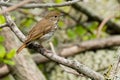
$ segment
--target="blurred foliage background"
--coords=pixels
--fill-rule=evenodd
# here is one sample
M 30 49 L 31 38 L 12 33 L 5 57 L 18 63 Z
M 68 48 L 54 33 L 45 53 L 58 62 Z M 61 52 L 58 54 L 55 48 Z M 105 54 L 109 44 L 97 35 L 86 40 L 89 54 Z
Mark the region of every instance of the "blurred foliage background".
M 49 11 L 52 10 L 57 10 L 64 13 L 64 15 L 61 19 L 58 24 L 59 28 L 52 39 L 50 40 L 53 42 L 56 52 L 63 48 L 67 46 L 71 46 L 71 45 L 80 43 L 84 41 L 93 40 L 97 38 L 97 32 L 100 21 L 96 19 L 91 18 L 87 15 L 79 10 L 73 6 L 68 6 L 64 7 L 43 8 L 25 9 L 18 9 L 10 13 L 13 19 L 21 31 L 26 35 L 27 35 L 30 29 Z M 102 73 L 103 75 L 108 69 L 109 65 L 111 65 L 114 61 L 115 58 L 117 54 L 116 51 L 116 47 L 112 47 L 112 48 L 103 49 L 99 50 L 94 50 L 82 52 L 77 54 L 73 56 L 68 57 L 68 58 L 73 59 L 79 61 L 84 64 L 97 71 Z M 113 14 L 114 15 L 118 16 L 111 19 L 112 22 L 120 26 L 120 3 L 116 0 L 83 0 L 83 2 L 79 2 L 77 5 L 84 7 L 86 9 L 92 13 L 90 14 L 96 15 L 100 17 L 100 19 L 103 19 Z M 84 76 L 77 76 L 73 74 L 66 72 L 56 63 L 52 62 L 45 62 L 47 63 L 38 64 L 38 66 L 43 72 L 47 79 L 48 80 L 92 80 L 90 79 L 89 79 Z M 15 64 L 12 60 L 15 54 L 15 49 L 14 49 L 10 51 L 6 51 L 6 50 L 3 44 L 5 40 L 4 37 L 5 36 L 0 36 L 0 63 L 2 64 L 4 63 L 10 65 L 15 65 Z M 109 25 L 104 25 L 103 29 L 102 29 L 100 38 L 104 38 L 112 35 L 119 34 L 117 33 L 112 33 L 112 29 L 110 30 L 108 26 Z M 65 2 L 65 0 L 40 0 L 42 1 L 37 0 L 41 3 L 46 3 L 50 2 L 59 3 Z M 0 15 L 0 24 L 4 24 L 5 22 L 4 16 Z M 8 77 L 9 78 L 5 77 L 1 80 L 14 80 L 9 74 Z M 45 44 L 48 49 L 50 49 L 48 43 Z M 11 1 L 12 2 L 16 4 L 17 0 Z M 34 54 L 37 52 L 32 51 L 32 54 Z

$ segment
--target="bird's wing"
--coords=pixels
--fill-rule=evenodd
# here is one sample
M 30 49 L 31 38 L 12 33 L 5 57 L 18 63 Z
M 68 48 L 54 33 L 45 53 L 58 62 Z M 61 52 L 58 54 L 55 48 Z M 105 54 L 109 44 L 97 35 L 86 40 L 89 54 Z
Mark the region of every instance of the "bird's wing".
M 53 26 L 54 25 L 47 20 L 44 19 L 42 20 L 35 25 L 35 27 L 33 27 L 29 33 L 26 41 L 25 42 L 25 43 L 29 43 L 29 42 L 41 37 L 42 36 L 47 33 L 51 30 L 51 26 L 52 28 Z

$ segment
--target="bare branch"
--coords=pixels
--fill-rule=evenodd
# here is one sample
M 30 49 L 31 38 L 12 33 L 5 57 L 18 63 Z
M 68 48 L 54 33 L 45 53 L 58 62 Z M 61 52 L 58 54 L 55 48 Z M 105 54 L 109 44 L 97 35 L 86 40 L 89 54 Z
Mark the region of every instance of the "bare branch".
M 68 6 L 77 2 L 79 2 L 80 0 L 72 0 L 72 1 L 68 1 L 63 3 L 56 4 L 56 3 L 46 3 L 46 4 L 27 4 L 23 6 L 19 6 L 20 8 L 27 8 L 27 9 L 30 9 L 30 8 L 45 8 L 45 7 L 63 7 L 63 6 Z M 2 6 L 14 6 L 15 4 L 11 3 L 0 2 L 0 5 L 2 5 Z M 81 1 L 82 1 L 82 0 Z
M 17 33 L 14 35 L 19 36 L 20 40 L 23 41 L 25 40 L 25 37 L 23 33 L 17 28 L 16 29 L 17 26 L 12 19 L 11 16 L 10 16 L 6 13 L 4 14 L 3 14 L 6 19 L 7 25 L 11 28 L 9 29 L 13 29 L 11 30 L 15 32 L 13 33 Z M 6 7 L 2 7 L 3 10 L 7 8 Z
M 61 56 L 69 56 L 77 54 L 77 53 L 85 51 L 95 49 L 93 50 L 97 49 L 106 48 L 106 47 L 119 46 L 120 44 L 120 36 L 118 35 L 114 36 L 108 37 L 107 38 L 99 39 L 91 40 L 82 42 L 79 44 L 73 45 L 73 46 L 62 49 L 60 53 Z
M 59 64 L 62 69 L 67 72 L 78 76 L 83 76 L 80 74 L 75 70 L 71 68 L 65 66 L 61 64 Z M 52 42 L 49 42 L 50 48 L 51 46 L 52 53 L 56 54 L 55 49 Z
M 67 46 L 67 47 L 60 50 L 59 55 L 65 57 L 71 56 L 79 53 L 84 51 L 91 50 L 95 49 L 95 50 L 109 47 L 115 46 L 119 46 L 120 44 L 120 36 L 118 35 L 114 36 L 113 36 L 101 39 L 96 39 L 94 40 L 81 42 L 81 43 L 76 45 L 75 43 L 75 45 Z M 37 64 L 49 61 L 50 60 L 37 53 L 34 55 L 32 55 L 33 59 Z
M 91 69 L 84 65 L 79 62 L 72 60 L 66 59 L 55 54 L 53 54 L 53 53 L 49 51 L 50 52 L 42 50 L 39 46 L 40 46 L 40 45 L 32 43 L 32 45 L 31 43 L 28 47 L 35 50 L 36 51 L 40 53 L 50 59 L 56 62 L 66 66 L 70 67 L 74 69 L 80 73 L 93 79 L 98 80 L 104 80 L 104 77 L 100 74 Z
M 104 19 L 103 20 L 99 26 L 98 27 L 97 34 L 97 38 L 99 38 L 101 34 L 101 31 L 103 27 L 111 18 L 115 17 L 115 15 L 111 15 L 106 18 Z
M 49 44 L 53 53 L 56 54 L 56 52 L 52 42 L 49 42 Z
M 21 2 L 20 3 L 10 7 L 6 9 L 1 12 L 0 13 L 1 14 L 5 13 L 6 12 L 12 11 L 18 8 L 19 7 L 24 5 L 32 1 L 33 0 L 25 0 Z

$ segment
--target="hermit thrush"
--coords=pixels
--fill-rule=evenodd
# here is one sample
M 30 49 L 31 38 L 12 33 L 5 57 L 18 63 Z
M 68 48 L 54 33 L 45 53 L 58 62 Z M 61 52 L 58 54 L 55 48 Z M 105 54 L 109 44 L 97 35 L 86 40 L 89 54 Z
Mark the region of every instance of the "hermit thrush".
M 41 43 L 47 40 L 51 37 L 52 37 L 57 28 L 57 23 L 61 15 L 61 13 L 56 11 L 52 11 L 50 12 L 41 20 L 31 29 L 27 37 L 27 38 L 22 45 L 17 51 L 17 54 L 31 42 L 34 41 L 39 41 Z

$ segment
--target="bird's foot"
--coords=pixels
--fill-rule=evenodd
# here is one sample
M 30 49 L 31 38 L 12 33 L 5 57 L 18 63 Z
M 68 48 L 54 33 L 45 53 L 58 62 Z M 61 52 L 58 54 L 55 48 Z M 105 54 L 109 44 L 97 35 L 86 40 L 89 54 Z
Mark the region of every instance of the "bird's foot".
M 51 53 L 53 52 L 47 49 L 45 49 L 45 52 L 47 53 Z

